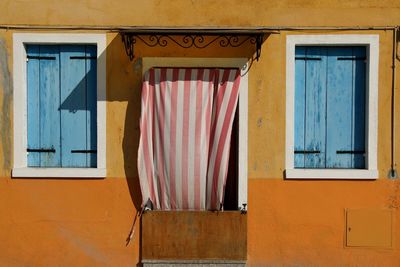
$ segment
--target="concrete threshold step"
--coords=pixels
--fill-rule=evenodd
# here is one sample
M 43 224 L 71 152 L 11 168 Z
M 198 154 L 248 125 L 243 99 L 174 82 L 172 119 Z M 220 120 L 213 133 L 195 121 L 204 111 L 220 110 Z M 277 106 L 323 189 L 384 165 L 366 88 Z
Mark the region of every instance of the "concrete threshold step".
M 246 261 L 221 260 L 142 260 L 142 266 L 145 267 L 189 267 L 187 266 L 194 267 L 227 267 L 231 266 L 236 267 L 245 267 L 246 265 Z

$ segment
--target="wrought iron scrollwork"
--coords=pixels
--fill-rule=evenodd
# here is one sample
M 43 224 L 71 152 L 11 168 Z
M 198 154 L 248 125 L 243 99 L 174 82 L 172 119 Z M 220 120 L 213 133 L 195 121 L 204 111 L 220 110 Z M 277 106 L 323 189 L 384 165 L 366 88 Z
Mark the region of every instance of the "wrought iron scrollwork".
M 134 58 L 134 45 L 136 42 L 136 38 L 133 37 L 135 36 L 123 34 L 122 36 L 122 40 L 124 44 L 126 53 L 130 60 L 132 61 Z
M 170 42 L 182 48 L 193 48 L 204 49 L 214 43 L 218 43 L 222 47 L 239 47 L 248 42 L 253 45 L 255 45 L 256 59 L 258 60 L 261 54 L 261 46 L 264 38 L 264 34 L 220 34 L 216 35 L 212 34 L 185 34 L 177 33 L 165 34 L 163 33 L 157 34 L 123 33 L 122 38 L 126 52 L 130 60 L 134 60 L 134 46 L 139 40 L 147 46 L 152 47 L 160 46 L 161 47 L 166 47 Z

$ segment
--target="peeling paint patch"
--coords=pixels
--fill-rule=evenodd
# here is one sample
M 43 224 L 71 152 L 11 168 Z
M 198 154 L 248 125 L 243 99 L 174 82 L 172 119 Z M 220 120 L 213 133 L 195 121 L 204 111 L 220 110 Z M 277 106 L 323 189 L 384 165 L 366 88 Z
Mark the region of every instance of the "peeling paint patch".
M 0 86 L 1 86 L 0 90 L 3 97 L 1 109 L 0 122 L 0 127 L 1 131 L 0 137 L 2 144 L 3 170 L 6 172 L 11 169 L 11 118 L 10 114 L 11 110 L 12 92 L 12 84 L 11 75 L 9 69 L 7 50 L 6 41 L 2 38 L 0 38 Z
M 136 59 L 133 65 L 135 71 L 137 71 L 137 72 L 142 70 L 142 58 L 138 58 L 137 61 Z
M 389 208 L 392 209 L 399 209 L 400 207 L 400 201 L 398 196 L 400 191 L 400 183 L 397 181 L 396 181 L 394 186 L 393 187 L 392 192 L 389 196 Z
M 258 118 L 257 123 L 257 127 L 260 128 L 262 127 L 263 122 L 263 118 Z
M 65 241 L 70 243 L 73 246 L 79 250 L 80 252 L 89 257 L 96 262 L 102 265 L 106 265 L 110 264 L 110 260 L 101 249 L 99 249 L 95 243 L 90 240 L 85 240 L 87 239 L 82 238 L 82 234 L 73 232 L 70 230 L 63 227 L 60 227 L 59 232 L 64 238 Z

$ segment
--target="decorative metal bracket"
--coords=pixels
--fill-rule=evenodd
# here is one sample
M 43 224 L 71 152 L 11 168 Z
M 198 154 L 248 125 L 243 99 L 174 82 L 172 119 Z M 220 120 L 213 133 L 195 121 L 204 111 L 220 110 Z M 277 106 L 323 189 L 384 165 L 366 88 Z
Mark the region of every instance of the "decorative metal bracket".
M 264 40 L 264 32 L 239 32 L 235 33 L 227 32 L 194 32 L 170 31 L 164 32 L 126 32 L 121 34 L 127 55 L 131 61 L 134 59 L 134 47 L 137 42 L 140 41 L 149 47 L 167 47 L 171 43 L 177 45 L 182 48 L 191 48 L 204 49 L 214 43 L 218 43 L 220 47 L 239 47 L 247 43 L 249 43 L 255 46 L 255 59 L 258 61 L 261 55 L 261 47 Z

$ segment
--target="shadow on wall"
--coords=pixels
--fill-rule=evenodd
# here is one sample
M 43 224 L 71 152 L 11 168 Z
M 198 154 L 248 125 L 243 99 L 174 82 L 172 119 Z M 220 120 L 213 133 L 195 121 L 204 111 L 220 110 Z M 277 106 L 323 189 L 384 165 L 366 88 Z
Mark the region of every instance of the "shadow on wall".
M 121 36 L 117 34 L 107 47 L 107 102 L 122 102 L 127 103 L 123 126 L 122 141 L 122 148 L 124 163 L 124 170 L 132 201 L 137 211 L 141 209 L 141 205 L 142 199 L 138 175 L 137 164 L 137 156 L 140 134 L 139 120 L 140 116 L 142 69 L 141 61 L 137 59 L 133 62 L 130 61 L 125 51 Z M 108 130 L 115 119 L 124 119 L 121 117 L 113 117 L 119 114 L 111 114 L 107 112 Z
M 141 109 L 141 94 L 142 68 L 141 59 L 135 59 L 132 63 L 126 54 L 121 36 L 117 34 L 107 47 L 107 102 L 122 102 L 127 104 L 125 114 L 120 114 L 121 116 L 107 112 L 107 124 L 109 129 L 114 120 L 124 119 L 123 126 L 122 140 L 123 164 L 125 175 L 131 198 L 137 212 L 141 210 L 142 197 L 140 187 L 137 165 L 137 157 L 140 134 L 140 128 L 139 124 Z M 138 244 L 139 256 L 137 266 L 141 266 L 141 235 L 140 218 L 135 217 L 133 223 L 136 230 L 135 239 L 139 239 Z M 133 233 L 127 232 L 127 246 L 130 241 L 128 236 Z M 112 138 L 118 138 L 113 135 L 117 132 L 113 130 Z M 119 120 L 115 123 L 120 125 Z

